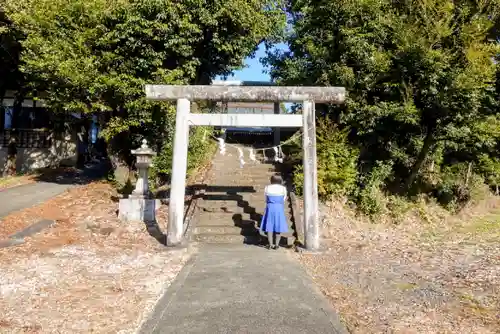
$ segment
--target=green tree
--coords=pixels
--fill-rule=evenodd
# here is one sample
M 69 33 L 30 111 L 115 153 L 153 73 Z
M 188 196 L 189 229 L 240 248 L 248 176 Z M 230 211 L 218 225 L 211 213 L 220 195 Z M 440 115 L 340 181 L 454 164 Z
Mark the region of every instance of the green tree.
M 8 90 L 15 91 L 13 108 L 8 111 L 11 113 L 12 125 L 13 128 L 17 128 L 19 116 L 21 112 L 22 102 L 29 91 L 25 85 L 26 77 L 20 70 L 20 65 L 21 41 L 24 37 L 21 31 L 15 28 L 12 21 L 8 18 L 3 8 L 0 8 L 0 110 L 1 130 L 3 130 L 3 123 L 5 112 L 3 105 L 3 101 Z M 10 141 L 7 146 L 7 157 L 5 165 L 3 167 L 3 175 L 13 175 L 16 171 L 17 149 L 15 133 L 11 133 Z
M 392 180 L 405 191 L 412 185 L 426 163 L 430 163 L 437 153 L 436 148 L 442 143 L 457 143 L 473 131 L 477 124 L 487 122 L 498 110 L 488 102 L 494 93 L 494 82 L 497 65 L 492 60 L 499 50 L 497 42 L 490 38 L 499 14 L 499 1 L 409 0 L 405 1 L 373 0 L 317 1 L 291 0 L 288 7 L 290 24 L 293 28 L 287 39 L 290 51 L 271 53 L 267 61 L 272 65 L 272 77 L 284 84 L 344 86 L 350 94 L 344 106 L 318 106 L 318 115 L 329 114 L 342 126 L 351 129 L 351 141 L 361 148 L 360 159 L 362 175 L 368 173 L 378 160 L 390 162 L 393 169 Z M 484 143 L 492 138 L 482 138 Z
M 3 98 L 7 89 L 15 81 L 15 76 L 13 75 L 18 66 L 19 50 L 15 32 L 12 28 L 10 22 L 2 9 L 0 9 L 0 98 Z
M 21 46 L 20 42 L 23 38 L 23 34 L 13 26 L 12 21 L 7 16 L 3 8 L 0 8 L 0 102 L 2 101 L 7 90 L 15 90 L 19 92 L 15 105 L 19 106 L 25 92 L 21 92 L 25 81 L 25 76 L 20 71 L 20 60 Z
M 225 75 L 242 66 L 244 58 L 253 54 L 259 44 L 281 30 L 285 18 L 274 0 L 235 0 L 213 1 L 193 0 L 181 1 L 159 0 L 71 0 L 7 0 L 7 14 L 17 28 L 27 36 L 22 42 L 22 72 L 35 77 L 33 88 L 46 92 L 44 98 L 50 107 L 60 112 L 105 113 L 106 127 L 103 132 L 111 151 L 127 163 L 131 163 L 129 151 L 143 137 L 148 138 L 158 150 L 170 148 L 174 108 L 170 103 L 156 103 L 145 101 L 143 84 L 207 84 L 217 75 Z

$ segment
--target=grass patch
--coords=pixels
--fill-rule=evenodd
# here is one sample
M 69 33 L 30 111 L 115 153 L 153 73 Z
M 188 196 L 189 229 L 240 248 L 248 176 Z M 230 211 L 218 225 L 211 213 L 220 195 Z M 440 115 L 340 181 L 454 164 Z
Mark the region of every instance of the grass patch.
M 413 283 L 407 282 L 397 283 L 396 287 L 398 290 L 407 291 L 413 290 L 419 287 L 418 286 L 416 283 Z
M 497 309 L 491 307 L 487 307 L 483 305 L 480 301 L 473 296 L 469 294 L 462 294 L 459 298 L 462 311 L 465 317 L 475 317 L 476 319 L 480 319 L 483 323 L 492 325 L 496 327 L 500 325 L 500 319 L 497 314 Z
M 479 239 L 490 241 L 500 241 L 500 212 L 495 212 L 487 215 L 483 217 L 480 217 L 470 222 L 465 222 L 457 227 L 452 234 L 466 236 L 470 238 Z

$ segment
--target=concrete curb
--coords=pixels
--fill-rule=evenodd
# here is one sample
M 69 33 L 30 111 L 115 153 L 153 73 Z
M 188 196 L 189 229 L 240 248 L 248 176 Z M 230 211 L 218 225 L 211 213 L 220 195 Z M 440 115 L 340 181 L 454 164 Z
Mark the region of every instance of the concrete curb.
M 38 233 L 47 228 L 51 227 L 57 223 L 53 220 L 49 220 L 45 219 L 39 221 L 16 233 L 9 236 L 9 238 L 5 240 L 0 240 L 0 248 L 6 248 L 23 244 L 25 242 L 24 238 L 32 236 Z
M 6 240 L 0 240 L 0 249 L 2 248 L 6 248 L 23 244 L 24 242 L 24 240 L 22 239 L 8 239 Z
M 43 219 L 29 226 L 23 230 L 14 234 L 10 236 L 9 235 L 9 239 L 23 239 L 38 233 L 43 230 L 54 225 L 56 222 L 52 220 Z
M 204 192 L 205 194 L 205 189 L 195 189 L 192 202 L 186 213 L 185 219 L 184 223 L 185 227 L 183 235 L 183 239 L 188 243 L 193 241 L 192 238 L 193 232 L 195 228 L 195 223 L 193 219 L 196 213 L 198 212 L 199 208 L 200 199 L 202 199 Z M 209 163 L 210 165 L 204 172 L 203 177 L 202 175 L 201 181 L 204 185 L 209 174 L 213 167 L 212 162 L 213 158 L 218 153 L 215 151 L 211 158 Z

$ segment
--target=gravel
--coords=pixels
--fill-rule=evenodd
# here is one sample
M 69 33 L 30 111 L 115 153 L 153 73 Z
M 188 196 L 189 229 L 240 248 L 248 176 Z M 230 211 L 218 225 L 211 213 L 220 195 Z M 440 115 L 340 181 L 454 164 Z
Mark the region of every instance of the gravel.
M 485 240 L 481 234 L 475 233 L 466 237 L 458 232 L 454 234 L 442 226 L 430 226 L 417 221 L 396 225 L 363 221 L 347 213 L 342 204 L 334 203 L 328 207 L 323 228 L 326 251 L 318 255 L 310 254 L 296 254 L 324 293 L 343 317 L 350 331 L 356 333 L 500 333 L 500 243 L 491 236 Z M 437 238 L 429 240 L 429 228 Z

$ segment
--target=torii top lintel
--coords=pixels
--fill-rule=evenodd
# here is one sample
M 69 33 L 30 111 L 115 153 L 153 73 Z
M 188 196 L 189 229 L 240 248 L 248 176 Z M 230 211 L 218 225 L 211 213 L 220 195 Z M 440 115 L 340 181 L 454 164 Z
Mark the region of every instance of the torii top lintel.
M 346 92 L 344 87 L 279 86 L 270 86 L 256 85 L 252 86 L 232 85 L 146 85 L 145 90 L 147 99 L 152 100 L 175 100 L 185 98 L 194 101 L 204 100 L 221 101 L 242 101 L 265 102 L 301 102 L 309 100 L 319 103 L 327 103 L 342 104 L 345 99 Z

